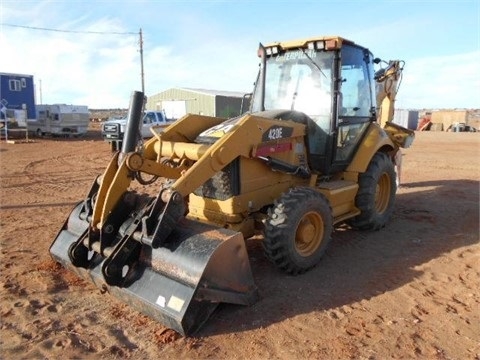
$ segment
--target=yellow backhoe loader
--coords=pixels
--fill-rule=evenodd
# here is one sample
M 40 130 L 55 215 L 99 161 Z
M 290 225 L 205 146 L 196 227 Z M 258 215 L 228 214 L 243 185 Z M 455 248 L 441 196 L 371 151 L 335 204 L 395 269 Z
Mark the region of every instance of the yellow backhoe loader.
M 396 190 L 395 159 L 400 147 L 409 147 L 415 133 L 392 123 L 394 100 L 400 83 L 403 61 L 391 61 L 374 73 L 375 60 L 369 50 L 343 38 L 330 36 L 259 45 L 260 69 L 251 99 L 251 109 L 239 117 L 227 119 L 188 114 L 143 144 L 138 142 L 139 124 L 145 100 L 144 93 L 133 91 L 122 149 L 114 155 L 103 174 L 95 179 L 86 197 L 74 208 L 49 249 L 52 257 L 69 269 L 183 335 L 191 334 L 199 328 L 221 302 L 250 305 L 258 299 L 258 291 L 252 276 L 245 241 L 256 232 L 262 230 L 265 256 L 279 268 L 290 274 L 301 274 L 316 265 L 325 251 L 335 225 L 344 222 L 358 229 L 381 229 L 392 215 Z

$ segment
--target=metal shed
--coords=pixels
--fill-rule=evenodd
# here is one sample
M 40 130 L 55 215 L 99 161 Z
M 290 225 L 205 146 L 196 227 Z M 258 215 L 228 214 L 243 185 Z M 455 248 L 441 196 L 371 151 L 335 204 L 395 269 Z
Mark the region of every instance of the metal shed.
M 176 119 L 188 113 L 229 118 L 239 115 L 242 107 L 242 103 L 245 94 L 240 92 L 211 90 L 203 89 L 181 88 L 172 88 L 148 97 L 146 107 L 147 110 L 164 110 L 168 118 Z M 248 109 L 250 103 L 245 103 L 243 107 L 244 111 Z
M 417 127 L 419 116 L 419 111 L 417 110 L 400 109 L 396 109 L 394 113 L 394 117 L 393 122 L 399 125 L 412 130 L 415 130 Z
M 0 72 L 0 107 L 2 110 L 0 118 L 4 119 L 5 117 L 9 118 L 13 117 L 17 119 L 16 115 L 9 116 L 8 111 L 12 114 L 20 112 L 25 113 L 24 118 L 26 119 L 35 119 L 35 92 L 33 75 L 6 73 Z M 21 125 L 26 127 L 26 123 Z

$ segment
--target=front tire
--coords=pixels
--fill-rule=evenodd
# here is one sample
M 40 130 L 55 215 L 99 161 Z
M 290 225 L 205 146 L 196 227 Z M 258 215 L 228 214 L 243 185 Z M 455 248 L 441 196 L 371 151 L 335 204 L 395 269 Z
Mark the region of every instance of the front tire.
M 359 179 L 359 189 L 355 201 L 355 205 L 362 213 L 347 222 L 353 227 L 362 230 L 378 230 L 383 228 L 393 213 L 396 189 L 396 175 L 393 163 L 387 154 L 379 152 L 374 155 L 365 173 L 360 174 Z
M 325 252 L 331 237 L 333 226 L 332 210 L 326 197 L 320 193 L 310 188 L 295 188 L 280 197 L 269 211 L 265 231 L 265 238 L 263 242 L 264 251 L 267 258 L 279 268 L 287 273 L 295 275 L 305 272 L 317 264 Z

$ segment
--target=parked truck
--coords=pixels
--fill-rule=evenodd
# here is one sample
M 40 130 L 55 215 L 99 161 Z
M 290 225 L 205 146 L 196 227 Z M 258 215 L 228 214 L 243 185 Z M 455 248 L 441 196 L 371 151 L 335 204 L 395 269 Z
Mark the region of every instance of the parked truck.
M 102 136 L 104 140 L 111 143 L 112 151 L 120 150 L 124 136 L 127 119 L 126 117 L 122 118 L 115 118 L 105 121 L 102 127 Z M 161 132 L 163 128 L 164 128 L 174 121 L 166 118 L 164 111 L 145 111 L 140 126 L 140 134 L 143 139 L 150 138 L 153 136 L 152 129 L 153 128 L 157 131 Z
M 53 104 L 51 105 L 36 105 L 36 120 L 27 120 L 27 128 L 29 132 L 34 134 L 39 137 L 47 135 L 68 137 L 71 136 L 76 137 L 84 135 L 87 132 L 89 123 L 89 113 L 88 106 L 80 105 Z

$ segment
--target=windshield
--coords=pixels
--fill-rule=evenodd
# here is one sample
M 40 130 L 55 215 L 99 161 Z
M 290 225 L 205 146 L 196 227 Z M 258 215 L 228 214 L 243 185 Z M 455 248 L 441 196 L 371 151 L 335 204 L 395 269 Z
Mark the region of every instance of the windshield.
M 265 110 L 286 109 L 301 111 L 312 117 L 320 115 L 329 115 L 331 111 L 332 93 L 332 86 L 333 52 L 329 52 L 297 49 L 267 58 L 266 63 L 265 100 Z M 252 108 L 255 111 L 260 111 L 261 105 L 260 92 L 256 90 Z

